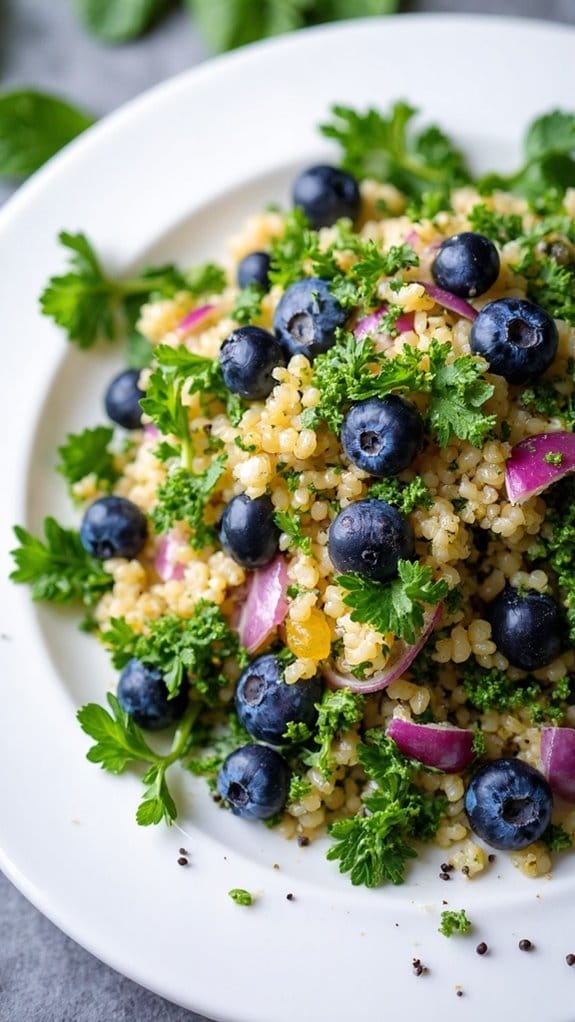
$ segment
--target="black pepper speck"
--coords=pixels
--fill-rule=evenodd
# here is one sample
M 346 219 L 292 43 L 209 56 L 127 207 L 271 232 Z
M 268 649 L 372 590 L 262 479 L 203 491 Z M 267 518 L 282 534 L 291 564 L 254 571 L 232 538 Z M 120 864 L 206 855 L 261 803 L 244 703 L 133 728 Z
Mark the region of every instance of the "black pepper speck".
M 529 951 L 533 949 L 533 945 L 530 939 L 520 939 L 518 946 L 521 951 Z
M 575 965 L 575 954 L 570 953 L 568 954 L 567 954 L 565 959 L 568 966 L 572 966 Z
M 482 955 L 486 954 L 488 950 L 488 946 L 485 942 L 481 942 L 476 946 L 476 950 L 477 954 Z
M 183 856 L 180 856 L 177 861 L 180 866 L 186 866 L 189 864 L 187 858 Z

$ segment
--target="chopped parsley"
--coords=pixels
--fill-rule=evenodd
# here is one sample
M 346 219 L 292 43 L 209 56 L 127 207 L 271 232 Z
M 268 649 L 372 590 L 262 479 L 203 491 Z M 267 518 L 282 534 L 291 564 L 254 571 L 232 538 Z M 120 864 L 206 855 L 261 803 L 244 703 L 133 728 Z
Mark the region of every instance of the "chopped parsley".
M 204 520 L 205 508 L 225 470 L 227 455 L 218 455 L 205 471 L 197 474 L 180 467 L 175 468 L 157 490 L 157 501 L 151 513 L 151 520 L 157 533 L 166 533 L 176 522 L 185 522 L 192 530 L 190 542 L 194 549 L 201 549 L 215 541 L 215 532 Z
M 216 724 L 212 729 L 196 729 L 194 745 L 194 749 L 199 748 L 206 750 L 201 756 L 188 757 L 182 765 L 194 775 L 206 777 L 209 787 L 215 790 L 217 775 L 224 761 L 229 754 L 242 746 L 252 743 L 253 740 L 240 723 L 235 712 L 229 712 L 226 717 L 225 722 Z
M 114 340 L 120 332 L 133 325 L 142 304 L 154 297 L 168 298 L 180 291 L 188 291 L 195 295 L 220 292 L 225 285 L 225 273 L 218 267 L 211 263 L 186 272 L 171 265 L 142 270 L 138 276 L 123 280 L 110 278 L 105 273 L 93 247 L 85 235 L 60 232 L 59 241 L 69 252 L 69 268 L 65 274 L 51 277 L 40 298 L 42 312 L 53 319 L 68 335 L 69 340 L 84 349 L 92 347 L 99 338 Z
M 550 824 L 542 834 L 541 839 L 548 849 L 554 853 L 558 853 L 571 848 L 573 844 L 573 836 L 566 831 L 561 825 Z
M 394 742 L 377 729 L 366 732 L 365 741 L 358 746 L 359 761 L 370 781 L 375 782 L 375 787 L 364 799 L 363 811 L 350 818 L 338 820 L 329 827 L 329 834 L 335 840 L 327 855 L 328 860 L 338 860 L 340 872 L 350 874 L 352 884 L 375 888 L 385 881 L 400 885 L 404 881 L 407 862 L 418 855 L 411 844 L 412 840 L 429 841 L 436 832 L 446 805 L 446 800 L 422 792 L 411 781 L 417 766 L 401 754 Z
M 232 318 L 240 325 L 250 324 L 258 321 L 261 315 L 261 307 L 264 294 L 262 287 L 256 283 L 251 283 L 239 292 L 230 314 Z
M 163 756 L 153 751 L 147 743 L 140 728 L 135 724 L 131 716 L 124 712 L 115 696 L 108 692 L 107 701 L 112 713 L 97 704 L 87 704 L 78 711 L 77 717 L 83 731 L 96 742 L 88 751 L 87 757 L 90 762 L 99 763 L 104 770 L 114 774 L 122 774 L 131 763 L 145 764 L 148 768 L 142 779 L 145 786 L 145 791 L 137 811 L 136 820 L 139 825 L 146 826 L 164 821 L 170 825 L 177 816 L 177 808 L 166 783 L 166 772 L 170 765 L 181 758 L 185 753 L 190 741 L 190 734 L 198 714 L 198 705 L 191 704 L 175 732 L 170 752 Z
M 319 404 L 303 413 L 304 426 L 315 426 L 323 419 L 334 433 L 339 433 L 348 403 L 375 396 L 381 397 L 391 392 L 427 394 L 428 398 L 427 424 L 440 446 L 446 446 L 452 434 L 479 447 L 495 426 L 496 416 L 485 414 L 482 407 L 493 394 L 494 387 L 483 378 L 486 363 L 472 355 L 464 355 L 448 361 L 452 348 L 433 339 L 428 353 L 429 370 L 422 368 L 423 353 L 407 346 L 393 358 L 375 350 L 373 342 L 368 337 L 357 342 L 352 335 L 340 334 L 336 343 L 329 351 L 315 358 L 313 369 L 313 384 L 320 392 Z
M 228 891 L 229 896 L 237 905 L 246 906 L 251 906 L 254 900 L 252 895 L 247 890 L 239 888 L 235 888 Z
M 504 214 L 495 212 L 482 202 L 474 205 L 468 217 L 471 230 L 483 234 L 500 245 L 519 238 L 524 233 L 522 217 L 517 214 Z
M 407 483 L 391 477 L 381 480 L 370 487 L 368 493 L 369 497 L 383 500 L 399 509 L 405 514 L 411 513 L 418 508 L 430 508 L 433 502 L 432 495 L 420 475 Z
M 288 803 L 293 803 L 298 802 L 312 792 L 312 784 L 306 779 L 296 774 L 292 774 L 289 790 L 288 799 Z
M 63 528 L 53 517 L 47 517 L 44 521 L 45 543 L 20 526 L 15 526 L 14 531 L 20 546 L 10 552 L 17 566 L 10 576 L 13 581 L 32 585 L 32 600 L 44 600 L 57 603 L 80 601 L 87 607 L 93 607 L 105 592 L 113 587 L 113 576 L 103 569 L 101 561 L 89 555 L 83 546 L 76 530 Z
M 566 676 L 549 685 L 545 684 L 530 676 L 518 681 L 511 680 L 506 672 L 496 668 L 486 669 L 481 667 L 474 661 L 469 661 L 464 668 L 463 685 L 469 701 L 481 712 L 493 709 L 503 712 L 514 712 L 524 708 L 535 725 L 547 722 L 557 724 L 563 720 L 565 711 L 565 702 L 569 697 L 569 678 Z
M 471 922 L 468 918 L 464 909 L 458 910 L 446 910 L 441 913 L 441 922 L 438 931 L 446 937 L 450 937 L 455 934 L 467 935 L 471 930 L 472 926 Z
M 307 556 L 311 556 L 312 550 L 312 544 L 311 537 L 302 535 L 301 515 L 296 511 L 276 511 L 274 514 L 274 520 L 277 526 L 288 538 L 290 548 L 296 548 L 300 550 Z
M 363 716 L 364 702 L 363 696 L 352 692 L 348 689 L 340 689 L 332 691 L 326 690 L 319 705 L 319 711 L 314 736 L 314 741 L 319 747 L 318 751 L 304 753 L 303 758 L 306 765 L 317 766 L 325 777 L 329 777 L 333 769 L 333 763 L 331 755 L 331 745 L 338 734 L 349 730 L 360 722 Z
M 121 670 L 134 656 L 147 665 L 160 668 L 171 698 L 178 693 L 185 675 L 189 678 L 195 693 L 208 703 L 216 703 L 220 688 L 230 683 L 222 669 L 223 661 L 229 657 L 236 657 L 245 665 L 245 653 L 241 648 L 237 634 L 233 632 L 217 606 L 206 601 L 199 601 L 190 618 L 181 618 L 174 615 L 165 615 L 148 624 L 146 632 L 142 634 L 135 633 L 123 618 L 112 619 L 109 628 L 102 635 L 102 640 L 111 650 L 113 666 Z
M 310 738 L 312 733 L 308 725 L 304 722 L 289 721 L 283 734 L 282 738 L 293 744 L 305 742 Z
M 88 428 L 77 434 L 68 434 L 65 443 L 58 448 L 59 461 L 56 470 L 72 485 L 80 481 L 89 474 L 94 474 L 97 484 L 108 490 L 117 479 L 119 474 L 116 467 L 114 455 L 109 447 L 114 435 L 113 427 L 99 426 L 94 428 Z
M 493 173 L 484 176 L 478 183 L 481 192 L 485 194 L 498 189 L 506 190 L 536 201 L 541 195 L 552 191 L 563 195 L 566 188 L 575 186 L 575 115 L 556 109 L 533 120 L 528 128 L 523 141 L 523 163 L 515 172 L 505 175 Z
M 554 572 L 566 612 L 570 641 L 575 642 L 575 486 L 572 479 L 568 479 L 554 487 L 549 496 L 549 505 L 544 525 L 535 542 L 528 552 L 529 558 L 533 560 L 543 559 Z
M 463 155 L 449 138 L 435 124 L 415 132 L 411 128 L 417 110 L 404 102 L 400 101 L 393 104 L 386 115 L 371 108 L 364 114 L 342 105 L 332 107 L 332 119 L 319 129 L 325 136 L 338 142 L 342 148 L 342 166 L 360 179 L 371 178 L 393 184 L 409 198 L 416 200 L 426 197 L 427 203 L 431 193 L 440 193 L 443 205 L 451 189 L 469 182 L 470 175 Z
M 564 457 L 563 453 L 558 451 L 548 451 L 544 456 L 543 461 L 548 464 L 556 466 L 561 466 L 563 461 Z
M 381 634 L 392 633 L 412 645 L 424 625 L 424 606 L 435 605 L 444 599 L 448 591 L 448 583 L 443 579 L 434 582 L 432 569 L 415 561 L 398 560 L 398 577 L 388 582 L 376 582 L 353 573 L 337 576 L 335 580 L 346 592 L 343 598 L 344 603 L 352 609 L 351 620 L 364 624 L 369 624 Z

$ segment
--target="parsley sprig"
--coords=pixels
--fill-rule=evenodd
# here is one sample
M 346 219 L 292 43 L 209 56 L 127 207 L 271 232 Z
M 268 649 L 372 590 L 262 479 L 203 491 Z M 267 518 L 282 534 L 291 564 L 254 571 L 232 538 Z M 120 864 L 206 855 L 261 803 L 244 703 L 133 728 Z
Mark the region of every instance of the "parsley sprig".
M 147 743 L 142 732 L 129 715 L 122 710 L 116 697 L 108 692 L 107 700 L 111 713 L 98 704 L 87 704 L 78 711 L 77 717 L 83 731 L 96 741 L 86 755 L 90 762 L 99 764 L 106 771 L 115 774 L 121 774 L 132 764 L 144 764 L 148 767 L 142 779 L 146 788 L 136 814 L 137 824 L 144 826 L 165 822 L 170 825 L 177 816 L 177 808 L 167 784 L 166 773 L 169 767 L 184 756 L 190 745 L 190 735 L 200 709 L 199 704 L 191 703 L 176 731 L 169 754 L 163 755 L 155 752 Z
M 195 295 L 220 292 L 225 285 L 225 275 L 222 269 L 211 263 L 187 272 L 170 265 L 143 270 L 136 276 L 124 280 L 112 278 L 106 274 L 92 244 L 83 233 L 73 234 L 64 231 L 59 234 L 59 242 L 68 250 L 69 265 L 67 273 L 51 277 L 40 298 L 41 311 L 66 331 L 69 340 L 84 349 L 92 347 L 99 338 L 112 340 L 135 323 L 140 306 L 153 296 L 170 297 L 180 291 L 187 291 Z
M 468 918 L 464 909 L 458 910 L 446 910 L 441 913 L 441 920 L 438 932 L 447 937 L 450 937 L 455 934 L 466 935 L 471 931 L 472 927 L 471 921 Z
M 337 576 L 335 580 L 346 592 L 343 598 L 344 603 L 352 609 L 351 620 L 370 625 L 383 635 L 390 632 L 412 644 L 423 627 L 425 606 L 436 605 L 447 597 L 448 583 L 443 578 L 434 582 L 432 569 L 415 561 L 398 560 L 398 577 L 389 582 L 376 582 L 354 573 Z
M 303 757 L 305 763 L 309 766 L 317 766 L 325 777 L 329 777 L 332 772 L 334 765 L 331 752 L 333 741 L 339 733 L 346 731 L 358 724 L 362 720 L 364 705 L 364 697 L 360 694 L 353 693 L 348 688 L 325 692 L 319 705 L 318 717 L 313 738 L 315 744 L 319 746 L 318 750 L 304 752 Z
M 98 426 L 93 428 L 87 428 L 77 434 L 68 434 L 65 443 L 58 448 L 59 461 L 56 470 L 72 485 L 78 482 L 92 472 L 96 478 L 97 484 L 108 490 L 119 476 L 115 461 L 115 457 L 109 446 L 114 436 L 113 427 Z
M 160 534 L 167 532 L 176 522 L 185 522 L 191 529 L 190 545 L 195 549 L 201 549 L 215 541 L 215 530 L 205 522 L 205 508 L 225 470 L 227 455 L 218 455 L 204 472 L 195 473 L 180 467 L 171 471 L 164 483 L 159 486 L 157 492 L 157 501 L 152 511 L 151 516 L 155 531 Z
M 452 350 L 451 345 L 433 340 L 427 353 L 428 369 L 424 368 L 424 354 L 406 345 L 394 358 L 375 350 L 373 341 L 367 337 L 358 342 L 351 334 L 340 334 L 335 345 L 329 351 L 315 358 L 313 369 L 313 385 L 320 391 L 320 400 L 316 406 L 305 411 L 302 417 L 304 425 L 313 427 L 323 420 L 333 432 L 339 433 L 349 403 L 375 396 L 381 397 L 392 392 L 427 395 L 427 424 L 440 446 L 446 446 L 452 434 L 479 447 L 495 426 L 496 416 L 484 414 L 483 406 L 493 393 L 494 387 L 484 379 L 485 363 L 472 355 L 463 355 L 451 360 Z
M 443 131 L 434 124 L 415 133 L 412 122 L 418 110 L 405 102 L 400 101 L 393 104 L 387 114 L 371 109 L 364 114 L 343 105 L 332 106 L 332 119 L 320 127 L 323 134 L 339 143 L 342 148 L 342 166 L 360 179 L 368 177 L 391 183 L 411 199 L 421 199 L 428 193 L 438 192 L 446 197 L 451 189 L 470 182 L 470 175 L 463 155 Z
M 401 884 L 404 880 L 407 863 L 417 854 L 411 842 L 415 840 L 429 841 L 437 830 L 441 816 L 446 806 L 445 800 L 422 793 L 411 781 L 417 766 L 401 754 L 393 742 L 380 731 L 371 730 L 366 733 L 365 741 L 358 746 L 359 761 L 368 777 L 377 786 L 364 799 L 364 813 L 334 822 L 329 829 L 331 837 L 335 839 L 327 854 L 327 859 L 339 861 L 340 872 L 350 874 L 352 884 L 374 888 L 385 882 Z
M 417 476 L 409 482 L 404 482 L 392 477 L 380 480 L 369 487 L 368 497 L 383 500 L 399 509 L 405 514 L 410 514 L 417 508 L 431 508 L 433 501 L 431 493 L 421 476 Z
M 189 677 L 196 695 L 210 704 L 216 702 L 220 688 L 230 682 L 221 669 L 225 658 L 237 657 L 242 665 L 247 661 L 237 635 L 233 632 L 217 606 L 207 601 L 199 601 L 191 617 L 186 619 L 171 615 L 165 615 L 150 623 L 144 634 L 135 633 L 124 619 L 112 619 L 109 627 L 102 635 L 102 640 L 111 649 L 113 666 L 121 670 L 134 656 L 147 665 L 161 668 L 164 681 L 171 697 L 176 696 L 185 675 Z
M 103 569 L 102 562 L 90 556 L 84 548 L 76 530 L 63 528 L 52 516 L 44 520 L 45 543 L 20 526 L 15 526 L 14 531 L 20 546 L 10 552 L 17 566 L 9 578 L 18 583 L 29 583 L 32 587 L 32 599 L 58 603 L 81 601 L 86 607 L 92 607 L 113 584 L 113 577 Z

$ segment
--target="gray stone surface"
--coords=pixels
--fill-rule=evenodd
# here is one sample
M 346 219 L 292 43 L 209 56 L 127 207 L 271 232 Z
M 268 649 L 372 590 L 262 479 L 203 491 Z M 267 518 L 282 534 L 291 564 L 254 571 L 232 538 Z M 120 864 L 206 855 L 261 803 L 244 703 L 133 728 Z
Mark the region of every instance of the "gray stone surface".
M 101 116 L 156 83 L 205 59 L 210 54 L 184 12 L 175 10 L 170 17 L 144 39 L 132 44 L 107 49 L 86 36 L 74 21 L 69 0 L 0 0 L 0 88 L 28 84 L 56 91 Z M 40 914 L 0 875 L 0 1022 L 205 1022 L 198 1016 L 174 1006 L 118 975 L 70 940 Z M 406 0 L 402 9 L 416 11 L 480 12 L 538 17 L 575 24 L 575 0 Z M 0 204 L 12 189 L 0 184 Z

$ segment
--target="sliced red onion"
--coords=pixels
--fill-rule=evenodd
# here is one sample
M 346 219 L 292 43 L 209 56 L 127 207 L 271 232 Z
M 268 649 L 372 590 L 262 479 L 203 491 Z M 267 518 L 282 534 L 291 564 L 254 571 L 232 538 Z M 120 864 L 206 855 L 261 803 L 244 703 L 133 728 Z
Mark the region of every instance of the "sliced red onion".
M 178 330 L 187 332 L 198 326 L 201 322 L 212 310 L 214 306 L 210 304 L 206 304 L 193 310 L 184 317 L 179 323 L 177 328 Z
M 547 726 L 542 729 L 540 755 L 542 770 L 548 781 L 552 790 L 568 801 L 575 802 L 575 728 Z
M 186 538 L 179 529 L 173 529 L 160 538 L 154 563 L 158 576 L 165 582 L 173 580 L 181 580 L 185 572 L 185 565 L 178 560 L 180 552 L 186 544 Z
M 417 281 L 425 290 L 429 297 L 444 308 L 472 321 L 478 316 L 477 310 L 462 298 L 431 283 L 423 281 Z
M 404 243 L 408 245 L 413 248 L 420 240 L 418 233 L 413 228 L 405 235 Z
M 350 674 L 337 672 L 328 662 L 323 668 L 323 674 L 329 687 L 334 689 L 341 688 L 347 688 L 354 692 L 369 694 L 384 689 L 404 674 L 425 644 L 441 618 L 444 605 L 440 603 L 426 614 L 424 626 L 416 642 L 412 645 L 408 645 L 402 640 L 397 640 L 393 647 L 388 661 L 383 669 L 364 681 L 356 678 Z
M 505 479 L 508 498 L 513 503 L 520 503 L 539 493 L 571 472 L 575 471 L 575 434 L 563 430 L 552 433 L 543 433 L 526 438 L 514 446 L 505 468 Z
M 288 606 L 286 591 L 289 583 L 286 562 L 283 557 L 277 556 L 270 564 L 254 571 L 249 579 L 246 598 L 242 608 L 238 626 L 238 632 L 242 645 L 251 653 L 259 649 L 283 622 L 287 614 Z
M 473 747 L 473 734 L 471 730 L 461 728 L 448 724 L 423 724 L 395 717 L 389 724 L 386 733 L 404 754 L 427 766 L 436 768 L 446 773 L 456 773 L 466 768 L 474 758 Z
M 143 426 L 145 437 L 152 439 L 157 439 L 160 435 L 159 429 L 152 423 L 148 423 Z
M 356 340 L 361 340 L 367 336 L 374 336 L 379 340 L 383 348 L 389 347 L 396 339 L 389 334 L 380 332 L 378 328 L 381 321 L 388 311 L 388 305 L 385 303 L 378 309 L 359 320 L 353 331 Z M 406 313 L 399 317 L 396 322 L 396 329 L 399 334 L 413 330 L 414 320 L 414 313 Z

